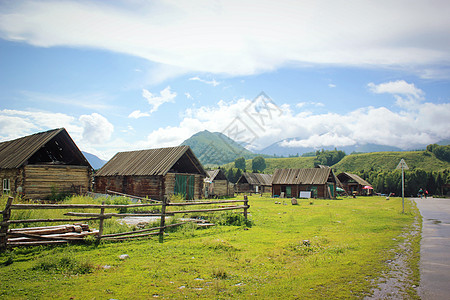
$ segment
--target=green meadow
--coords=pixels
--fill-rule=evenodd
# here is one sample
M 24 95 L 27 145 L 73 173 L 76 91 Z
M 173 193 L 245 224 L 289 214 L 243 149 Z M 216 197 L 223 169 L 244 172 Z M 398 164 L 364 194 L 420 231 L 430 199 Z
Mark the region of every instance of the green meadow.
M 167 234 L 161 244 L 156 237 L 118 242 L 96 242 L 92 239 L 85 244 L 44 247 L 17 248 L 0 254 L 0 299 L 143 299 L 153 298 L 178 299 L 325 299 L 358 299 L 370 295 L 379 278 L 388 271 L 388 261 L 403 250 L 399 246 L 403 241 L 403 233 L 411 230 L 420 217 L 414 203 L 406 200 L 403 214 L 401 198 L 368 197 L 346 198 L 335 200 L 315 200 L 299 199 L 299 205 L 291 205 L 290 199 L 274 199 L 267 197 L 249 196 L 249 224 L 239 226 L 223 225 L 202 229 L 187 225 Z M 407 279 L 406 288 L 400 292 L 410 299 L 419 298 L 412 286 L 419 284 L 419 272 L 418 268 L 420 235 L 410 240 L 414 255 L 406 262 L 412 271 Z M 96 202 L 91 198 L 77 197 L 74 201 L 80 203 Z M 124 228 L 110 224 L 105 230 L 105 234 Z M 130 257 L 123 260 L 118 257 L 125 253 Z

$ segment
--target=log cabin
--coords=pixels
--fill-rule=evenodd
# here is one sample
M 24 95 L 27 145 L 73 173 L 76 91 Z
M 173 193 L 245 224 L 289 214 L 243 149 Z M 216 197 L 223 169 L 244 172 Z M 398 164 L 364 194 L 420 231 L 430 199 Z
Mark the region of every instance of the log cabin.
M 207 171 L 208 177 L 204 181 L 204 186 L 205 198 L 230 197 L 234 197 L 234 188 L 233 184 L 229 182 L 222 169 L 218 169 Z
M 342 186 L 349 196 L 350 195 L 356 194 L 361 195 L 370 195 L 373 193 L 373 189 L 364 189 L 364 187 L 369 186 L 371 186 L 371 184 L 359 176 L 358 175 L 345 172 L 343 172 L 338 175 L 337 176 L 340 181 L 342 184 Z
M 58 195 L 81 194 L 91 190 L 92 180 L 92 167 L 64 128 L 59 128 L 0 143 L 0 177 L 2 181 L 2 194 L 18 195 L 26 199 L 51 199 Z
M 174 195 L 179 195 L 185 199 L 189 200 L 202 198 L 202 191 L 204 179 L 207 175 L 202 165 L 188 145 L 175 147 L 142 150 L 125 152 L 119 152 L 110 160 L 95 174 L 94 181 L 95 192 L 104 193 L 109 190 L 135 196 L 144 197 L 156 200 L 170 199 Z
M 331 199 L 336 197 L 336 188 L 338 184 L 338 181 L 331 168 L 327 167 L 299 169 L 278 169 L 274 172 L 272 184 L 272 196 L 277 197 L 288 197 L 286 198 L 294 197 L 296 198 L 301 196 L 301 192 L 306 192 L 306 195 L 310 195 L 311 198 L 320 198 Z
M 236 184 L 236 188 L 237 192 L 242 193 L 272 193 L 272 174 L 250 173 L 244 172 L 238 180 Z

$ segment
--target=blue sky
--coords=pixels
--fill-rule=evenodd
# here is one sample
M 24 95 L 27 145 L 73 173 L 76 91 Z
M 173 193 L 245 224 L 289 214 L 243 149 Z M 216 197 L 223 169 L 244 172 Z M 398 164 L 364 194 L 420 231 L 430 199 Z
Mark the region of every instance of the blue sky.
M 64 126 L 81 149 L 108 160 L 115 152 L 177 145 L 198 131 L 205 130 L 222 132 L 239 141 L 248 143 L 248 148 L 255 151 L 288 138 L 296 138 L 280 144 L 285 147 L 321 147 L 373 143 L 412 149 L 450 138 L 450 1 L 244 1 L 7 1 L 0 1 L 0 141 Z M 248 131 L 238 136 L 227 130 L 235 125 Z

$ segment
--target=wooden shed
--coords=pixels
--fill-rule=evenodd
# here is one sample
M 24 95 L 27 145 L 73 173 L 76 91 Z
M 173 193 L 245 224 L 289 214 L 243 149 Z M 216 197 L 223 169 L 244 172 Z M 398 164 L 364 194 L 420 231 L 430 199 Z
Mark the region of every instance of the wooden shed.
M 136 196 L 145 197 L 157 200 L 170 199 L 171 195 L 181 195 L 186 199 L 198 199 L 202 197 L 203 181 L 207 174 L 200 162 L 188 146 L 173 147 L 124 152 L 119 152 L 110 160 L 95 174 L 94 185 L 96 192 L 103 193 L 107 190 L 110 190 Z
M 2 194 L 22 195 L 25 199 L 48 199 L 53 195 L 64 193 L 69 194 L 77 194 L 86 192 L 91 190 L 92 174 L 92 168 L 87 160 L 64 128 L 61 128 L 35 134 L 17 139 L 0 143 L 0 177 L 2 180 Z
M 345 172 L 343 172 L 338 175 L 337 176 L 340 181 L 342 184 L 342 186 L 346 192 L 350 195 L 354 193 L 356 193 L 360 195 L 370 195 L 373 193 L 373 189 L 363 189 L 364 187 L 369 186 L 371 187 L 371 184 L 359 176 L 358 175 Z
M 336 189 L 338 181 L 331 168 L 325 168 L 292 169 L 277 169 L 273 175 L 272 188 L 272 196 L 297 197 L 308 195 L 313 198 L 326 198 L 330 199 L 336 197 Z M 306 192 L 301 194 L 301 192 Z
M 236 183 L 236 188 L 237 192 L 242 193 L 272 193 L 272 174 L 250 173 L 243 173 Z
M 234 185 L 228 181 L 222 169 L 213 170 L 207 171 L 208 177 L 204 181 L 204 187 L 205 197 L 207 198 L 224 197 L 222 196 L 230 197 L 234 197 Z

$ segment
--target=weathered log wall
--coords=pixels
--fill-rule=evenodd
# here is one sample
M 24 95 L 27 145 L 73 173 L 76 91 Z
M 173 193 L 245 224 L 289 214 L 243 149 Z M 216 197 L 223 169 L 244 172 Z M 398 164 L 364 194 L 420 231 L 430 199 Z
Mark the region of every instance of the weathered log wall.
M 98 177 L 95 177 L 95 182 L 94 186 L 96 192 L 100 193 L 104 193 L 109 190 L 142 197 L 147 197 L 153 199 L 160 200 L 164 197 L 163 190 L 163 180 L 162 176 L 102 176 Z
M 72 194 L 84 193 L 91 190 L 91 171 L 89 167 L 85 166 L 52 165 L 51 165 L 28 165 L 24 167 L 23 176 L 23 192 L 25 197 L 29 199 L 43 199 L 48 198 L 53 192 L 66 192 Z
M 104 193 L 109 190 L 142 197 L 147 197 L 151 199 L 160 200 L 167 198 L 174 194 L 175 182 L 175 175 L 178 173 L 167 173 L 166 176 L 101 176 L 95 177 L 95 191 L 99 193 Z M 200 175 L 195 175 L 194 198 L 197 199 L 202 199 L 202 189 L 204 176 Z M 180 174 L 183 175 L 192 175 L 190 174 Z

